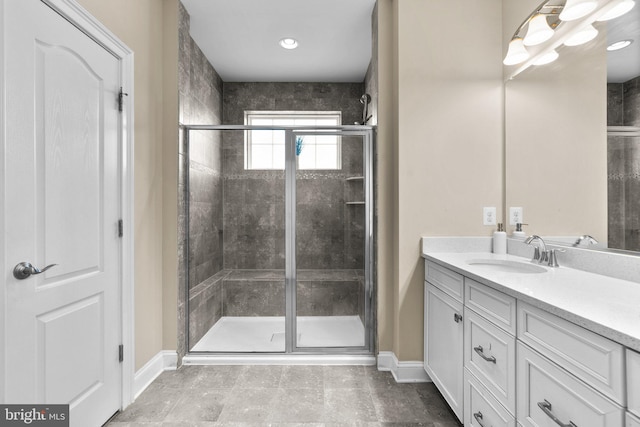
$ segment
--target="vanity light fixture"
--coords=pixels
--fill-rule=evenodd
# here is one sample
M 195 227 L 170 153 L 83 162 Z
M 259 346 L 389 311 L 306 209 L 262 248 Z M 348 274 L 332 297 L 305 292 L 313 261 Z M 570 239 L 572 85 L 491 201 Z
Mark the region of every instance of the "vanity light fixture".
M 523 40 L 524 46 L 532 46 L 537 45 L 551 38 L 555 31 L 549 26 L 546 15 L 538 13 L 529 22 L 527 32 Z
M 506 65 L 515 65 L 523 62 L 528 59 L 530 55 L 525 48 L 523 43 L 523 39 L 519 37 L 514 37 L 509 44 L 508 51 L 506 56 L 502 62 Z
M 292 38 L 284 38 L 279 41 L 279 43 L 282 48 L 290 50 L 294 49 L 298 47 L 298 41 Z
M 605 21 L 609 20 L 614 19 L 625 14 L 631 10 L 635 5 L 635 0 L 621 0 L 613 7 L 597 19 L 597 21 Z
M 587 15 L 593 11 L 597 6 L 598 2 L 595 0 L 567 0 L 562 11 L 559 16 L 560 20 L 565 21 L 570 21 L 578 19 L 583 17 Z
M 581 45 L 590 41 L 594 39 L 598 34 L 598 30 L 596 29 L 590 24 L 580 31 L 574 34 L 566 40 L 565 39 L 564 46 L 576 46 Z
M 629 46 L 634 41 L 632 40 L 620 40 L 622 41 L 615 42 L 609 45 L 606 49 L 608 51 L 615 51 L 623 49 Z
M 530 56 L 524 45 L 531 46 L 540 44 L 549 39 L 553 36 L 554 30 L 560 23 L 558 16 L 563 7 L 561 4 L 549 4 L 553 0 L 546 0 L 527 17 L 520 25 L 515 32 L 509 44 L 508 51 L 503 61 L 504 65 L 515 65 L 526 61 Z M 526 26 L 527 30 L 526 34 L 523 39 L 521 35 Z
M 550 63 L 556 60 L 559 56 L 559 55 L 556 50 L 551 50 L 551 51 L 537 58 L 533 63 L 533 65 L 545 65 Z

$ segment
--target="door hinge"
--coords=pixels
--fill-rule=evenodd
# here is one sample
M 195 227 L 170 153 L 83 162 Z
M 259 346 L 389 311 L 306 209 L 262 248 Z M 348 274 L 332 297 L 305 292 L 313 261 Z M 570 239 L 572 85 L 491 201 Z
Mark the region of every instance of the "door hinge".
M 128 96 L 128 93 L 124 93 L 122 87 L 120 87 L 120 90 L 118 96 L 118 108 L 121 113 L 123 110 L 124 96 Z
M 123 224 L 123 220 L 121 219 L 119 220 L 118 221 L 118 235 L 119 237 L 123 237 L 123 231 L 124 233 Z
M 124 348 L 123 344 L 120 344 L 119 347 L 119 362 L 123 362 L 124 358 Z

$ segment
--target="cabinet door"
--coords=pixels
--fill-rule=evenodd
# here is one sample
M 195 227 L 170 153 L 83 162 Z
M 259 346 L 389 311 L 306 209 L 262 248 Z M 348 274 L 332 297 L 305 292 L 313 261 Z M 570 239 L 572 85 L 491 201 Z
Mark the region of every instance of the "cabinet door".
M 425 281 L 425 314 L 424 318 L 425 346 L 424 353 L 425 359 L 424 363 L 425 369 L 448 403 L 458 418 L 463 422 L 463 322 L 462 318 L 463 308 L 462 304 L 429 283 Z
M 640 419 L 636 417 L 629 412 L 627 412 L 626 415 L 626 423 L 625 427 L 640 427 Z
M 516 370 L 515 366 L 516 360 L 516 341 L 515 337 L 507 333 L 465 306 L 464 311 L 465 333 L 464 366 L 477 377 L 511 413 L 515 415 L 516 397 Z
M 627 382 L 628 410 L 636 416 L 640 418 L 640 354 L 627 349 L 626 353 L 627 365 L 627 376 L 628 380 Z
M 517 349 L 517 363 L 518 367 L 517 380 L 517 413 L 518 421 L 526 427 L 557 427 L 557 425 L 574 425 L 580 427 L 622 427 L 624 423 L 624 409 L 602 395 L 598 392 L 524 344 L 518 342 Z
M 501 405 L 498 401 L 468 369 L 465 369 L 465 384 L 464 405 L 465 409 L 464 413 L 464 417 L 469 427 L 514 427 L 516 423 L 514 416 Z

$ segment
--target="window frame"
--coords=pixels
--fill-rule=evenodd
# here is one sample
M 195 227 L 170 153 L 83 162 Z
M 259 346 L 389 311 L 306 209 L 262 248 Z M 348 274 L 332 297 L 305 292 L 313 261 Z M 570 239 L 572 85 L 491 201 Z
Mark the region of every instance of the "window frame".
M 331 126 L 339 127 L 342 126 L 342 111 L 282 111 L 252 110 L 244 112 L 244 119 L 245 125 L 251 126 L 254 119 L 287 119 L 298 120 L 310 119 L 315 120 L 323 118 L 332 118 L 336 120 L 336 124 Z M 252 167 L 252 130 L 245 131 L 244 146 L 244 170 L 284 170 L 284 168 L 258 168 Z M 318 171 L 326 170 L 329 171 L 337 171 L 342 170 L 342 151 L 341 136 L 337 135 L 330 135 L 336 138 L 336 168 L 298 168 L 299 170 Z M 275 127 L 277 132 L 278 125 L 260 125 L 258 126 Z M 315 125 L 299 125 L 303 128 Z M 298 165 L 299 158 L 296 155 L 296 164 Z M 307 133 L 311 134 L 315 131 L 311 130 Z M 308 132 L 305 128 L 303 132 Z M 275 145 L 271 144 L 272 148 Z M 288 125 L 294 127 L 295 125 Z

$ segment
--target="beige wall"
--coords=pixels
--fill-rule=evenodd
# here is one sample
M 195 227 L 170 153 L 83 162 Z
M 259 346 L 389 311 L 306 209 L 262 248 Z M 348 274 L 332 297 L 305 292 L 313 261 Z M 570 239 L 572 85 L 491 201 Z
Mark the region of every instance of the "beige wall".
M 482 206 L 496 206 L 500 212 L 503 197 L 502 174 L 503 167 L 502 118 L 503 105 L 501 0 L 492 0 L 479 3 L 462 0 L 392 0 L 379 2 L 380 62 L 390 58 L 392 63 L 380 68 L 381 90 L 379 120 L 379 162 L 383 143 L 391 155 L 392 166 L 379 169 L 379 181 L 390 184 L 379 188 L 379 204 L 395 200 L 392 206 L 377 207 L 385 216 L 381 214 L 378 235 L 393 239 L 384 247 L 393 247 L 393 256 L 379 250 L 378 264 L 379 314 L 380 350 L 393 350 L 400 360 L 422 360 L 423 284 L 424 270 L 420 252 L 420 236 L 476 236 L 489 235 L 493 228 L 482 225 Z M 382 33 L 383 23 L 393 28 L 385 42 Z M 383 89 L 392 94 L 383 97 Z
M 177 199 L 177 131 L 173 125 L 163 126 L 163 122 L 177 123 L 177 100 L 173 99 L 177 93 L 177 0 L 79 0 L 77 1 L 134 51 L 135 126 L 134 130 L 135 146 L 134 170 L 135 174 L 134 203 L 135 222 L 133 226 L 135 245 L 135 313 L 136 369 L 140 368 L 162 349 L 173 349 L 176 345 L 176 316 L 177 248 L 175 240 L 177 219 L 176 213 Z M 168 56 L 175 47 L 175 61 Z M 175 113 L 172 117 L 171 104 L 175 102 Z M 170 12 L 165 21 L 164 12 L 165 8 Z M 165 45 L 169 52 L 165 59 Z
M 378 350 L 389 351 L 393 350 L 395 297 L 393 284 L 394 231 L 395 175 L 395 158 L 396 152 L 394 114 L 395 109 L 394 100 L 394 42 L 395 38 L 393 14 L 394 0 L 378 0 L 377 10 L 378 30 L 378 125 L 376 137 L 376 195 L 377 224 L 376 231 L 377 253 L 377 278 L 378 290 L 377 313 Z

